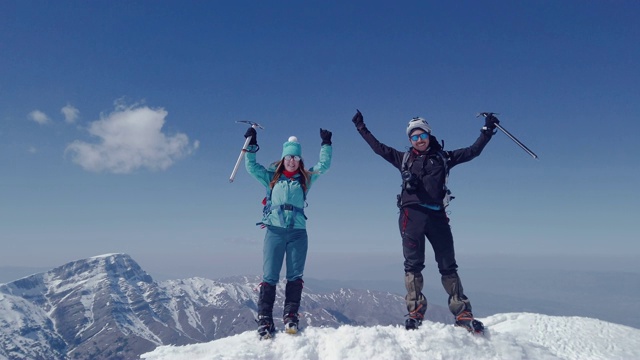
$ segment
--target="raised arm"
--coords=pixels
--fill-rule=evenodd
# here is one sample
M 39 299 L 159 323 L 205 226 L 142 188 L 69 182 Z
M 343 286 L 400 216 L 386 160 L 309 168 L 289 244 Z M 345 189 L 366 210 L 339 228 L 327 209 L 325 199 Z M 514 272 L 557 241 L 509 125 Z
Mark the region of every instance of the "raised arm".
M 256 154 L 259 148 L 257 141 L 257 134 L 254 128 L 250 127 L 245 134 L 245 138 L 252 136 L 251 140 L 247 148 L 247 152 L 245 155 L 245 167 L 248 173 L 260 182 L 263 186 L 268 187 L 270 180 L 270 175 L 266 168 L 262 164 L 257 163 L 256 158 Z
M 358 109 L 357 112 L 352 119 L 352 121 L 356 127 L 357 130 L 373 151 L 400 170 L 404 153 L 386 145 L 378 141 L 373 134 L 369 131 L 364 122 L 363 117 Z
M 312 173 L 311 182 L 315 181 L 319 175 L 326 173 L 329 169 L 331 165 L 332 155 L 332 140 L 331 142 L 332 133 L 328 130 L 320 129 L 320 134 L 322 141 L 320 151 L 319 159 L 317 163 L 312 167 L 308 170 Z
M 455 150 L 449 152 L 451 161 L 449 166 L 452 167 L 458 164 L 469 161 L 480 155 L 484 148 L 495 133 L 496 125 L 500 121 L 492 115 L 485 118 L 485 126 L 481 129 L 479 137 L 476 140 L 471 146 Z

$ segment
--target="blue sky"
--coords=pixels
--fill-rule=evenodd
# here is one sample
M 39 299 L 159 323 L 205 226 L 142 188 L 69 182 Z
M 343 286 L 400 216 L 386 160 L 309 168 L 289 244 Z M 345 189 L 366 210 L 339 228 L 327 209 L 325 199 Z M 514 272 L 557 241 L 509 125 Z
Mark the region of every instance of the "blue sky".
M 503 125 L 541 157 L 534 160 L 503 134 L 497 134 L 479 158 L 451 170 L 450 185 L 456 197 L 449 209 L 458 255 L 640 255 L 637 233 L 640 173 L 638 140 L 640 31 L 638 1 L 427 1 L 405 2 L 357 1 L 186 1 L 4 1 L 0 3 L 0 131 L 0 266 L 51 266 L 104 253 L 127 252 L 150 272 L 196 276 L 235 273 L 260 273 L 262 231 L 253 225 L 260 219 L 264 189 L 241 168 L 234 184 L 227 181 L 242 145 L 245 126 L 234 121 L 249 120 L 260 122 L 258 161 L 266 164 L 279 158 L 282 144 L 291 134 L 299 137 L 307 165 L 318 160 L 321 126 L 334 132 L 334 158 L 331 170 L 318 181 L 309 196 L 310 267 L 330 267 L 332 259 L 353 259 L 354 267 L 381 254 L 402 262 L 395 199 L 400 183 L 399 173 L 370 150 L 349 121 L 360 108 L 371 131 L 383 142 L 400 150 L 409 144 L 403 130 L 413 116 L 425 117 L 448 150 L 468 146 L 474 141 L 483 122 L 474 115 L 482 111 L 498 112 Z

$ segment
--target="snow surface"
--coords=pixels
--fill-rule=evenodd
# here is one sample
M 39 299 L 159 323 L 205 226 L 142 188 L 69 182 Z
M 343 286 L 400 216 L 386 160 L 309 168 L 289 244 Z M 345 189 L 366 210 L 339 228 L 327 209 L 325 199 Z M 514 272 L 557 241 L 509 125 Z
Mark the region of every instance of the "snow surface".
M 287 359 L 331 360 L 346 359 L 352 360 L 465 359 L 534 359 L 538 360 L 553 359 L 574 359 L 578 360 L 603 359 L 640 359 L 640 329 L 625 326 L 588 318 L 551 316 L 527 313 L 496 314 L 481 320 L 489 329 L 485 336 L 473 335 L 460 328 L 441 323 L 425 322 L 419 330 L 409 332 L 400 326 L 375 326 L 371 327 L 345 326 L 330 328 L 307 327 L 295 336 L 279 332 L 274 339 L 260 341 L 254 331 L 247 332 L 207 343 L 182 346 L 161 346 L 151 352 L 142 355 L 140 359 L 153 360 L 232 360 L 252 359 L 274 360 Z

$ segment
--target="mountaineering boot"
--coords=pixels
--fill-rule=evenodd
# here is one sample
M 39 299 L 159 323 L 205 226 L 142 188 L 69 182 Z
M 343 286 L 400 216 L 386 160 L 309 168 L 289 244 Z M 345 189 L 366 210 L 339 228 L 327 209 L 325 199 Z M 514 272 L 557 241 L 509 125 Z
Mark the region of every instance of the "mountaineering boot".
M 407 308 L 409 312 L 408 317 L 405 321 L 405 328 L 408 330 L 413 330 L 418 328 L 422 323 L 427 307 L 427 301 L 425 297 L 422 293 L 423 283 L 423 277 L 421 273 L 405 272 L 405 286 L 408 294 L 405 297 Z
M 408 314 L 409 317 L 405 320 L 405 328 L 408 330 L 417 330 L 422 323 L 423 315 L 419 313 L 415 313 L 413 314 Z
M 298 314 L 289 314 L 284 317 L 284 324 L 285 332 L 291 334 L 296 334 L 298 331 L 298 327 L 299 321 Z
M 457 273 L 445 275 L 442 276 L 442 283 L 449 296 L 448 302 L 450 311 L 455 315 L 455 326 L 463 327 L 470 332 L 481 334 L 484 333 L 484 325 L 473 317 L 471 304 L 468 298 L 464 294 L 463 288 L 459 277 Z
M 275 328 L 272 317 L 261 315 L 259 315 L 257 320 L 258 326 L 258 333 L 261 339 L 268 339 L 272 338 L 275 332 Z
M 258 302 L 258 318 L 256 321 L 258 324 L 258 333 L 260 337 L 266 339 L 271 338 L 275 330 L 272 313 L 276 294 L 276 286 L 263 281 L 260 285 L 260 290 Z
M 456 326 L 462 327 L 471 332 L 480 334 L 484 333 L 484 327 L 483 323 L 479 321 L 474 319 L 473 314 L 469 311 L 464 311 L 456 317 L 455 327 Z
M 285 289 L 285 299 L 284 304 L 283 319 L 285 326 L 285 333 L 294 334 L 298 332 L 298 325 L 299 323 L 298 312 L 300 305 L 303 286 L 303 279 L 297 279 L 292 281 L 287 281 Z

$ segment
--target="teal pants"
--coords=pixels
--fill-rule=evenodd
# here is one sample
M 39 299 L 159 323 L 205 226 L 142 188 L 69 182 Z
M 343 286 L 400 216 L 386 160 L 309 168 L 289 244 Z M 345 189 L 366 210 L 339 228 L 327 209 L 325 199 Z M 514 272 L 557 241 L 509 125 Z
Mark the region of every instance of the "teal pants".
M 308 238 L 306 229 L 291 229 L 272 226 L 268 226 L 264 240 L 263 253 L 263 281 L 273 285 L 278 283 L 283 263 L 286 257 L 286 280 L 291 281 L 303 278 L 304 270 L 308 246 Z

